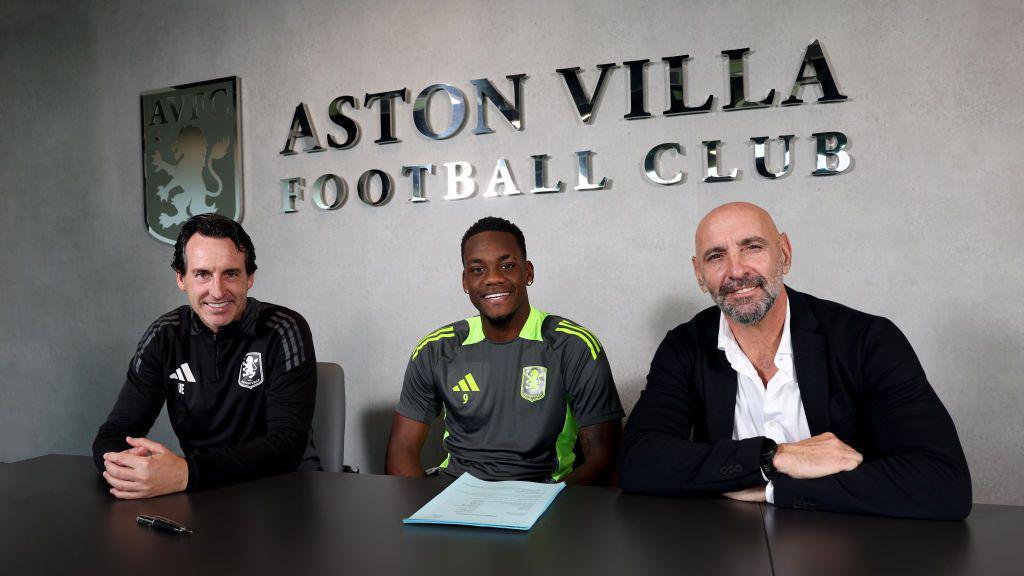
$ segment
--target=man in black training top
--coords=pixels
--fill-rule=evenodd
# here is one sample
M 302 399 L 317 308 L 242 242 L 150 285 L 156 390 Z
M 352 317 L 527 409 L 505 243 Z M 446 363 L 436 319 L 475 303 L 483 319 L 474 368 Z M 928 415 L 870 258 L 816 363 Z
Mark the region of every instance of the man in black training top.
M 386 462 L 387 474 L 423 477 L 420 455 L 431 421 L 444 411 L 446 460 L 439 465 L 443 475 L 454 478 L 465 472 L 486 480 L 564 481 L 580 484 L 603 484 L 612 481 L 623 413 L 602 344 L 589 330 L 566 319 L 545 313 L 530 305 L 526 288 L 534 281 L 533 264 L 527 260 L 524 236 L 517 226 L 501 218 L 486 217 L 471 226 L 462 239 L 463 287 L 480 315 L 445 326 L 426 335 L 412 351 L 392 427 Z M 583 463 L 576 466 L 574 450 L 578 435 Z
M 195 491 L 287 471 L 298 467 L 316 469 L 320 465 L 310 439 L 316 392 L 316 362 L 310 332 L 305 320 L 292 310 L 246 297 L 257 269 L 252 241 L 240 225 L 224 216 L 207 214 L 191 217 L 182 227 L 176 243 L 172 263 L 179 288 L 187 294 L 189 303 L 159 317 L 142 336 L 128 369 L 127 378 L 114 407 L 93 443 L 93 457 L 116 498 L 144 498 L 186 490 Z M 166 400 L 171 423 L 186 457 L 179 457 L 161 444 L 145 438 Z
M 971 480 L 953 421 L 931 387 L 909 342 L 891 321 L 795 291 L 782 281 L 793 260 L 790 242 L 764 210 L 749 203 L 729 203 L 712 210 L 697 226 L 693 267 L 699 287 L 717 303 L 668 333 L 654 357 L 645 389 L 627 423 L 621 458 L 623 490 L 664 495 L 722 494 L 737 500 L 768 502 L 781 507 L 910 517 L 960 519 L 971 509 Z

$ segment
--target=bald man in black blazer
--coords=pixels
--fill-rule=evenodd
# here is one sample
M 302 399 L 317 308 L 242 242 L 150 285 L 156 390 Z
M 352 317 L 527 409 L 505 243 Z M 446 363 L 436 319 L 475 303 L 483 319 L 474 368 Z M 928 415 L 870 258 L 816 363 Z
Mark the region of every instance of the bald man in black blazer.
M 726 204 L 709 213 L 698 228 L 694 268 L 700 287 L 718 303 L 668 333 L 653 359 L 647 385 L 627 423 L 620 460 L 623 491 L 673 496 L 720 494 L 739 500 L 764 501 L 770 492 L 775 506 L 891 516 L 945 519 L 964 519 L 971 510 L 971 479 L 953 421 L 931 387 L 909 342 L 891 321 L 798 292 L 784 285 L 781 278 L 789 270 L 791 251 L 786 234 L 779 234 L 769 215 L 753 204 Z M 766 387 L 774 380 L 783 328 L 787 328 L 801 411 L 809 437 L 778 443 L 765 436 L 740 437 L 742 410 L 737 410 L 737 372 L 720 346 L 719 328 L 726 325 Z

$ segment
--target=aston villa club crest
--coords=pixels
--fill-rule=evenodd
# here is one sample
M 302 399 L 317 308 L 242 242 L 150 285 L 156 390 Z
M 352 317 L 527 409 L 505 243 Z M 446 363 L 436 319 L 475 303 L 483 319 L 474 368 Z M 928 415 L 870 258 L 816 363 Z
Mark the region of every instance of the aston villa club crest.
M 251 389 L 263 383 L 264 377 L 262 362 L 261 353 L 257 352 L 249 352 L 243 359 L 239 373 L 239 385 L 244 388 Z
M 521 388 L 520 392 L 521 397 L 531 402 L 535 402 L 544 398 L 546 391 L 546 367 L 540 366 L 527 366 L 522 369 Z
M 239 79 L 235 76 L 221 79 L 146 92 L 141 95 L 141 111 L 145 220 L 148 232 L 161 241 L 174 244 L 183 221 L 194 215 L 215 212 L 240 222 L 242 214 L 242 165 Z

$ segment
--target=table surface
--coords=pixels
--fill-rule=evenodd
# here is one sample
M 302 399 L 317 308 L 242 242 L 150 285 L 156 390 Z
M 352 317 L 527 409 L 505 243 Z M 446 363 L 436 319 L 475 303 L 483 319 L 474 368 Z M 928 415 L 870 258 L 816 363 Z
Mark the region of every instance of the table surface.
M 403 525 L 401 520 L 411 515 L 444 487 L 439 480 L 302 471 L 193 494 L 178 494 L 140 501 L 118 501 L 108 494 L 90 459 L 78 456 L 47 456 L 0 466 L 0 570 L 5 574 L 156 574 L 493 574 L 667 574 L 686 566 L 702 574 L 772 574 L 759 506 L 709 500 L 682 500 L 626 495 L 609 488 L 567 487 L 529 532 L 464 527 Z M 138 514 L 163 515 L 194 529 L 191 536 L 168 534 L 136 525 Z
M 617 489 L 568 486 L 529 532 L 446 526 L 405 525 L 401 523 L 444 487 L 438 480 L 302 471 L 194 494 L 178 494 L 140 501 L 118 501 L 110 496 L 87 456 L 48 456 L 0 466 L 0 569 L 5 574 L 423 574 L 717 574 L 1017 574 L 1013 543 L 1024 541 L 1024 507 L 977 505 L 966 523 L 890 519 L 789 510 L 722 500 L 676 499 L 621 494 Z M 171 535 L 136 525 L 138 514 L 163 515 L 193 528 L 192 536 Z

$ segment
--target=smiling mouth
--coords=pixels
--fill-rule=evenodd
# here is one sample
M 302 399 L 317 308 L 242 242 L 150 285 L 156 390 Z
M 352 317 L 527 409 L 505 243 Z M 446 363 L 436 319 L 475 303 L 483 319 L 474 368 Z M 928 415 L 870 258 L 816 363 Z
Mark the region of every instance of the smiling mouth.
M 489 294 L 482 296 L 482 300 L 495 300 L 509 296 L 511 292 L 501 292 Z
M 747 294 L 751 292 L 759 286 L 751 286 L 734 291 L 729 294 L 733 295 L 740 296 Z
M 206 305 L 212 308 L 215 310 L 221 310 L 227 307 L 230 301 L 226 301 L 224 302 L 217 302 L 219 303 L 207 302 Z

